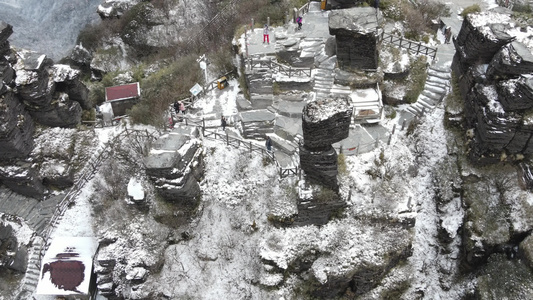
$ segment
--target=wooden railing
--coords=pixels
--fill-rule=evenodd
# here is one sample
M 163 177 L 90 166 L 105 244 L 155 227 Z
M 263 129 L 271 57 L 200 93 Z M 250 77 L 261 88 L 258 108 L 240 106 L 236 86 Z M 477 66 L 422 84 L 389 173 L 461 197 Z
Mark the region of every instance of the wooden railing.
M 110 149 L 112 144 L 123 139 L 128 135 L 133 134 L 149 139 L 153 141 L 161 134 L 156 131 L 150 132 L 147 130 L 138 130 L 126 129 L 113 138 L 110 142 L 106 143 L 103 148 L 99 148 L 88 161 L 80 173 L 74 184 L 60 202 L 56 206 L 51 218 L 42 234 L 43 241 L 45 241 L 41 247 L 39 258 L 41 260 L 49 244 L 49 240 L 54 226 L 67 209 L 75 200 L 87 182 L 92 179 L 101 163 L 111 155 Z
M 300 16 L 301 16 L 309 12 L 310 2 L 312 1 L 308 1 L 308 2 L 298 9 L 294 8 L 293 22 L 295 22 L 297 17 Z
M 193 120 L 184 116 L 184 121 L 186 126 L 195 126 L 200 128 L 202 132 L 203 137 L 215 140 L 220 140 L 226 143 L 226 145 L 231 146 L 249 151 L 250 155 L 253 153 L 259 154 L 272 160 L 275 164 L 279 171 L 280 178 L 286 177 L 290 175 L 298 175 L 299 171 L 299 167 L 287 168 L 282 167 L 275 157 L 273 151 L 268 151 L 265 147 L 256 145 L 250 141 L 245 141 L 237 137 L 231 136 L 225 132 L 222 133 L 208 129 L 206 125 L 205 119 L 199 120 Z
M 276 62 L 271 59 L 256 59 L 250 58 L 248 61 L 250 69 L 259 68 L 266 68 L 270 69 L 274 72 L 278 72 L 285 75 L 289 77 L 289 78 L 293 76 L 298 77 L 306 76 L 311 78 L 312 72 L 312 68 L 298 68 L 284 65 Z
M 392 44 L 405 49 L 412 53 L 416 55 L 424 55 L 430 57 L 433 61 L 435 58 L 437 53 L 437 49 L 426 46 L 419 42 L 412 41 L 404 38 L 400 36 L 393 35 L 383 32 L 380 39 L 384 42 Z

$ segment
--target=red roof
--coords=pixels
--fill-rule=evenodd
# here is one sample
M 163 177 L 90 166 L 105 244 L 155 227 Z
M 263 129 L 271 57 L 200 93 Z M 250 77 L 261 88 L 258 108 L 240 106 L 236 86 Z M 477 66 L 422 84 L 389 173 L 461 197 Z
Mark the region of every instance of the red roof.
M 138 81 L 137 83 L 128 84 L 124 85 L 109 87 L 106 88 L 106 101 L 120 100 L 124 99 L 135 98 L 140 96 L 140 89 Z

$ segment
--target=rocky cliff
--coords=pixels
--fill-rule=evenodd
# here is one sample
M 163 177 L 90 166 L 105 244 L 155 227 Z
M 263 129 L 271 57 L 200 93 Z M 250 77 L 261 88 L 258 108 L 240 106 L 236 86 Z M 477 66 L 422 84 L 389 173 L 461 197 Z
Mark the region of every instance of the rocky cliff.
M 88 100 L 88 90 L 80 80 L 80 72 L 66 65 L 54 65 L 52 60 L 45 55 L 25 50 L 16 51 L 11 48 L 8 39 L 13 31 L 11 25 L 0 21 L 0 53 L 4 54 L 0 58 L 0 106 L 4 109 L 0 111 L 1 124 L 0 129 L 0 179 L 3 184 L 15 191 L 24 195 L 38 198 L 43 196 L 46 190 L 43 185 L 43 179 L 35 165 L 24 161 L 32 151 L 34 146 L 34 133 L 35 123 L 52 127 L 73 127 L 80 123 L 83 108 L 88 109 L 92 106 Z M 68 186 L 72 183 L 61 184 L 56 186 Z

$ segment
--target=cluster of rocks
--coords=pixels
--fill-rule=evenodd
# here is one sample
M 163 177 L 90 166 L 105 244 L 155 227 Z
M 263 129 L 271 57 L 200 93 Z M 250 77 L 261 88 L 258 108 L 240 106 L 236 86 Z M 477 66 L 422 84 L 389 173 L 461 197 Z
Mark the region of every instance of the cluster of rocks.
M 352 113 L 352 109 L 348 97 L 339 97 L 335 98 L 328 98 L 311 102 L 304 107 L 302 118 L 303 143 L 300 147 L 300 163 L 301 167 L 305 172 L 307 177 L 320 183 L 334 190 L 338 190 L 337 176 L 338 172 L 337 167 L 337 154 L 332 144 L 340 141 L 348 137 Z
M 377 30 L 380 20 L 376 9 L 369 7 L 359 8 L 355 8 L 331 11 L 329 17 L 329 30 L 330 34 L 335 36 L 337 53 L 337 59 L 340 69 L 345 71 L 366 70 L 376 70 L 378 65 L 378 51 L 379 39 Z
M 38 198 L 43 196 L 46 190 L 43 185 L 43 178 L 33 163 L 24 161 L 32 151 L 34 147 L 33 135 L 35 126 L 34 121 L 46 126 L 57 127 L 73 127 L 81 121 L 82 108 L 89 109 L 88 90 L 80 80 L 80 72 L 66 65 L 56 65 L 45 55 L 25 50 L 16 52 L 11 49 L 8 39 L 13 31 L 11 25 L 0 21 L 0 79 L 0 105 L 2 109 L 0 113 L 0 158 L 0 181 L 12 190 L 27 196 Z M 57 187 L 64 186 L 61 182 Z
M 194 206 L 198 204 L 199 198 L 201 191 L 198 183 L 204 172 L 203 153 L 201 142 L 197 139 L 199 132 L 196 127 L 186 128 L 180 128 L 183 132 L 176 130 L 166 135 L 161 136 L 154 144 L 152 149 L 149 154 L 144 160 L 147 175 L 153 180 L 156 189 L 161 197 L 168 201 L 172 201 L 185 206 Z
M 0 268 L 7 268 L 19 272 L 25 272 L 27 267 L 28 252 L 27 248 L 23 245 L 19 246 L 15 234 L 16 234 L 11 226 L 0 223 Z
M 472 161 L 483 164 L 494 163 L 507 159 L 517 159 L 524 155 L 533 153 L 533 127 L 532 116 L 528 112 L 533 106 L 533 86 L 530 78 L 533 73 L 533 56 L 526 46 L 517 41 L 515 37 L 508 34 L 510 27 L 510 17 L 508 13 L 491 11 L 477 14 L 470 14 L 463 22 L 462 27 L 454 42 L 456 50 L 452 65 L 452 69 L 458 79 L 458 84 L 461 95 L 465 102 L 464 114 L 466 126 L 472 140 L 469 154 Z

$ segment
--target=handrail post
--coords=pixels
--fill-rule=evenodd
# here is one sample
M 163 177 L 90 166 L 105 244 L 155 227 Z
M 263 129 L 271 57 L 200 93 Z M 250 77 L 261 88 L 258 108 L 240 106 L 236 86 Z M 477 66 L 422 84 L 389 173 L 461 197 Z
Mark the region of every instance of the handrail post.
M 252 143 L 250 140 L 249 144 L 250 154 L 250 158 L 252 155 Z
M 227 132 L 226 133 L 226 140 L 228 146 L 229 144 L 229 136 Z
M 205 135 L 205 118 L 202 118 L 202 135 L 206 136 Z

